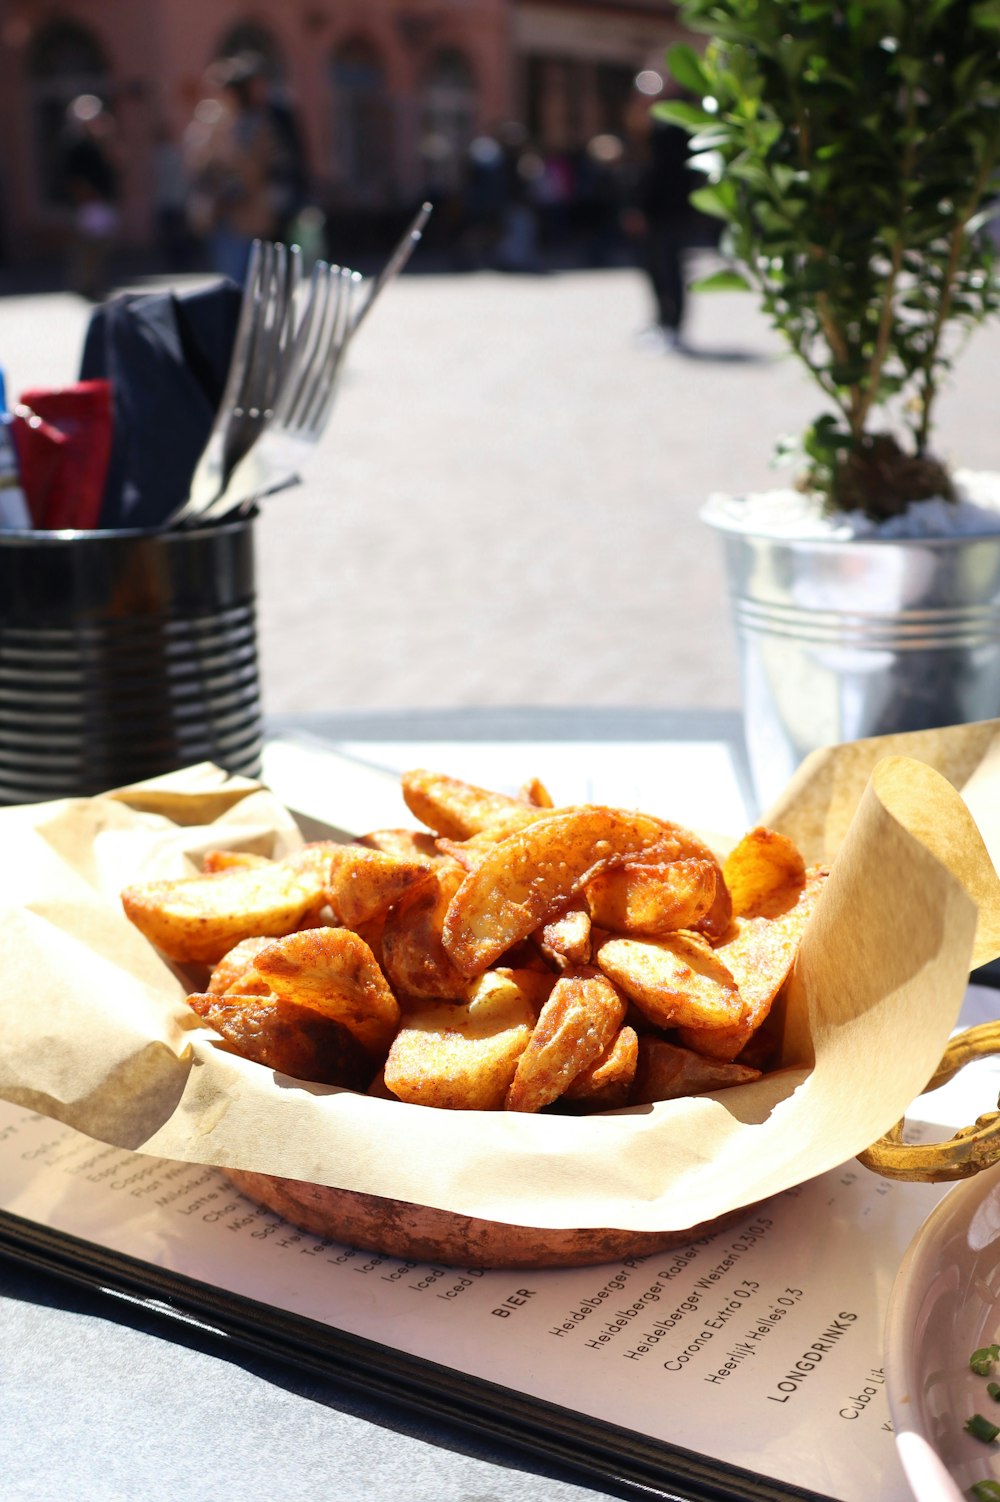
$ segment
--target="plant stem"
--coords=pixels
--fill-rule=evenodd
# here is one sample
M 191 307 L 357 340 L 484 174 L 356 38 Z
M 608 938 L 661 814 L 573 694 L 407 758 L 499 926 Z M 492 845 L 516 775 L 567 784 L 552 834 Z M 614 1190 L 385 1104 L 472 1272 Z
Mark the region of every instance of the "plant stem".
M 982 165 L 973 186 L 970 197 L 951 235 L 948 258 L 941 296 L 931 330 L 931 337 L 923 359 L 923 380 L 920 393 L 921 417 L 915 433 L 917 455 L 922 455 L 926 447 L 931 426 L 931 410 L 938 391 L 935 373 L 938 351 L 954 294 L 954 282 L 965 234 L 966 224 L 978 207 L 992 173 L 997 154 L 996 141 L 992 152 Z
M 817 316 L 820 328 L 835 359 L 842 364 L 846 364 L 849 356 L 847 342 L 833 315 L 828 294 L 821 290 L 816 297 Z M 789 88 L 796 120 L 796 147 L 800 170 L 808 172 L 810 168 L 811 140 L 811 123 L 800 93 L 794 81 L 790 81 Z M 816 365 L 802 342 L 798 341 L 793 346 L 824 392 L 847 418 L 848 408 L 840 394 L 837 384 L 822 367 Z M 828 253 L 824 248 L 810 243 L 808 250 L 809 258 L 814 261 L 823 261 Z
M 876 399 L 882 371 L 888 350 L 895 313 L 894 299 L 902 265 L 903 249 L 902 232 L 893 249 L 890 269 L 885 285 L 877 335 L 873 354 L 869 367 L 867 382 L 852 388 L 852 397 L 857 393 L 857 399 L 852 401 L 851 426 L 852 436 L 859 441 L 863 435 L 870 411 Z
M 915 96 L 913 88 L 906 84 L 905 121 L 908 139 L 903 155 L 900 176 L 904 189 L 899 206 L 899 220 L 897 236 L 892 253 L 890 267 L 883 292 L 879 322 L 873 354 L 869 365 L 867 381 L 856 388 L 858 393 L 857 401 L 852 403 L 851 430 L 856 443 L 862 439 L 872 406 L 876 403 L 881 376 L 890 343 L 895 314 L 895 295 L 901 271 L 904 251 L 904 225 L 907 209 L 904 185 L 911 180 L 914 174 L 916 151 L 913 136 L 916 124 Z

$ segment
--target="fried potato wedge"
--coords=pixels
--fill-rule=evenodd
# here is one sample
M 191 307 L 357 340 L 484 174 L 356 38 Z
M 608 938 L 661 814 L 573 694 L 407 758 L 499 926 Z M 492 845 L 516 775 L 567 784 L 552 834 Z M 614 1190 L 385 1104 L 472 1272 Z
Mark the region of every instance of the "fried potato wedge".
M 426 832 L 400 828 L 371 831 L 354 842 L 366 848 L 377 850 L 401 860 L 425 860 L 433 863 L 440 859 L 433 835 Z
M 468 1001 L 462 1004 L 433 1003 L 407 1014 L 389 1050 L 384 1071 L 384 1087 L 400 1100 L 452 1110 L 501 1110 L 519 1058 L 531 1036 L 541 1001 L 540 977 L 533 972 L 495 971 L 484 974 L 473 986 Z
M 577 967 L 589 964 L 591 956 L 591 917 L 584 905 L 573 905 L 546 925 L 535 935 L 540 953 L 559 970 L 571 966 Z
M 706 914 L 691 925 L 694 931 L 705 935 L 710 941 L 715 942 L 723 938 L 730 929 L 732 914 L 732 899 L 720 868 L 716 886 L 715 896 L 711 906 Z
M 771 912 L 769 916 L 739 917 L 734 920 L 732 936 L 714 951 L 736 980 L 744 1006 L 743 1016 L 733 1025 L 722 1029 L 707 1029 L 701 1025 L 684 1023 L 679 1036 L 683 1044 L 716 1059 L 733 1060 L 740 1054 L 758 1028 L 762 1025 L 791 970 L 801 939 L 829 872 L 824 868 L 814 868 L 807 873 L 805 885 L 793 895 L 784 912 Z
M 361 1091 L 367 1088 L 375 1065 L 349 1030 L 334 1018 L 275 996 L 194 994 L 188 997 L 188 1005 L 240 1055 L 293 1078 Z
M 620 1109 L 629 1103 L 638 1062 L 638 1036 L 633 1028 L 626 1025 L 621 1028 L 600 1058 L 581 1072 L 566 1089 L 561 1099 L 578 1105 L 589 1112 Z
M 383 1057 L 400 1021 L 399 1007 L 370 949 L 358 935 L 345 928 L 316 928 L 291 934 L 266 946 L 255 957 L 254 968 L 279 999 L 310 1008 L 340 1023 L 373 1057 Z
M 445 917 L 452 899 L 465 878 L 460 866 L 449 864 L 433 868 L 428 880 L 411 889 L 386 915 L 381 942 L 382 963 L 389 982 L 400 996 L 426 999 L 465 1000 L 469 989 L 469 979 L 456 968 L 443 947 L 442 934 Z
M 733 916 L 763 916 L 784 912 L 805 886 L 806 869 L 803 857 L 791 840 L 775 831 L 758 826 L 743 837 L 726 858 L 723 868 L 724 879 L 731 893 Z
M 611 938 L 602 943 L 595 953 L 595 963 L 627 995 L 650 1021 L 661 1027 L 695 1025 L 705 1030 L 727 1028 L 743 1019 L 745 1007 L 733 975 L 719 955 L 698 935 L 681 932 L 656 941 L 628 938 Z
M 433 867 L 427 860 L 404 859 L 376 850 L 346 844 L 337 848 L 331 859 L 330 870 L 325 896 L 336 922 L 351 928 L 381 916 L 413 886 L 426 880 Z
M 507 834 L 530 823 L 545 811 L 518 799 L 486 790 L 454 778 L 416 768 L 402 776 L 402 793 L 408 808 L 423 823 L 440 835 L 460 840 L 485 831 Z
M 708 914 L 714 903 L 720 874 L 716 861 L 692 858 L 659 865 L 633 864 L 598 874 L 586 887 L 586 898 L 592 920 L 601 927 L 620 934 L 655 937 L 681 929 L 689 929 Z
M 444 945 L 457 968 L 470 977 L 488 967 L 501 953 L 555 916 L 579 890 L 605 869 L 636 862 L 659 864 L 710 851 L 688 831 L 643 814 L 590 805 L 583 805 L 541 815 L 531 825 L 501 839 L 466 878 L 451 904 L 444 927 Z
M 564 975 L 558 979 L 542 1009 L 530 1040 L 520 1057 L 506 1099 L 506 1110 L 534 1113 L 557 1099 L 583 1070 L 601 1058 L 623 1023 L 626 1012 L 625 1000 L 605 976 L 595 972 Z
M 500 836 L 492 832 L 486 831 L 463 840 L 457 840 L 444 836 L 437 837 L 435 843 L 440 856 L 450 858 L 459 864 L 464 871 L 468 872 L 476 869 L 488 851 L 497 843 Z
M 271 990 L 254 969 L 254 963 L 261 950 L 273 942 L 273 938 L 269 936 L 253 936 L 240 941 L 214 966 L 208 985 L 208 993 L 215 995 L 222 995 L 231 990 L 247 994 L 258 994 Z
M 539 808 L 546 808 L 550 809 L 554 807 L 553 800 L 544 783 L 536 777 L 531 777 L 523 784 L 518 793 L 518 799 Z
M 385 923 L 385 915 L 381 915 L 369 921 L 358 923 L 353 929 L 365 943 L 371 951 L 383 973 L 385 969 L 382 954 L 382 939 Z
M 202 861 L 202 874 L 211 874 L 239 867 L 248 868 L 266 866 L 272 863 L 269 858 L 255 853 L 235 850 L 214 849 L 205 852 Z
M 630 1104 L 646 1104 L 724 1089 L 760 1078 L 760 1070 L 740 1064 L 708 1059 L 686 1048 L 675 1046 L 666 1040 L 650 1036 L 644 1036 L 638 1040 L 638 1060 Z
M 235 867 L 210 875 L 133 885 L 122 891 L 121 899 L 126 915 L 156 947 L 176 962 L 215 964 L 242 939 L 261 935 L 278 936 L 288 933 L 323 900 L 325 861 L 313 846 L 290 857 L 258 867 Z

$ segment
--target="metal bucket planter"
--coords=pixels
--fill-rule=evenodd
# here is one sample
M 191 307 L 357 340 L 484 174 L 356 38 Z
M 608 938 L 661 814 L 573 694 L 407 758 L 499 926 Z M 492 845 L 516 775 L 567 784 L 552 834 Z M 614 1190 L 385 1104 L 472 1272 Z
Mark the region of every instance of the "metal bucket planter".
M 1000 716 L 1000 535 L 911 540 L 798 540 L 749 531 L 708 514 L 704 519 L 721 534 L 740 654 L 747 747 L 756 795 L 762 810 L 781 791 L 804 756 L 818 747 L 877 735 L 970 722 Z

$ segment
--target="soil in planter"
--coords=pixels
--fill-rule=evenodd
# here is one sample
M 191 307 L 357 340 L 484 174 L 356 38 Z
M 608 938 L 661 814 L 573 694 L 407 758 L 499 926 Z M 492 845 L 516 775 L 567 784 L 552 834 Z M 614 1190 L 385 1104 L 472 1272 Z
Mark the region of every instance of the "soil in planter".
M 903 514 L 910 502 L 934 498 L 953 502 L 957 499 L 953 483 L 945 467 L 931 456 L 906 454 L 892 436 L 883 434 L 866 439 L 862 445 L 849 453 L 838 467 L 834 477 L 834 503 L 838 509 L 846 511 L 859 510 L 876 521 Z

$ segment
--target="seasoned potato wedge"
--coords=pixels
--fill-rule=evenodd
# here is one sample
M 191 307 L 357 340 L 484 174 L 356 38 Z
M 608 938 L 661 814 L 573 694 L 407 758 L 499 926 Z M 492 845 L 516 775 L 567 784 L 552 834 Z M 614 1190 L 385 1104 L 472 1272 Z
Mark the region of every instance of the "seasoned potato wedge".
M 432 999 L 466 999 L 470 980 L 456 969 L 443 947 L 442 936 L 443 925 L 451 900 L 464 879 L 464 872 L 456 864 L 434 868 L 429 880 L 412 889 L 387 913 L 382 933 L 382 962 L 388 979 L 399 996 Z
M 359 923 L 353 929 L 370 949 L 380 968 L 385 974 L 385 968 L 382 953 L 382 939 L 385 923 L 385 914 L 368 921 Z
M 638 1042 L 638 1062 L 631 1097 L 631 1104 L 645 1104 L 724 1089 L 759 1078 L 760 1070 L 739 1064 L 708 1059 L 686 1048 L 678 1047 L 663 1039 L 644 1035 Z
M 744 1004 L 734 979 L 719 954 L 696 934 L 682 933 L 655 941 L 613 937 L 600 945 L 594 961 L 636 1005 L 650 1021 L 662 1027 L 697 1025 L 706 1030 L 724 1028 L 743 1020 Z
M 250 852 L 231 850 L 214 849 L 206 852 L 202 859 L 202 874 L 214 874 L 224 870 L 240 867 L 246 868 L 266 866 L 272 863 L 269 858 Z
M 723 866 L 724 879 L 731 893 L 733 916 L 763 916 L 785 912 L 805 886 L 806 872 L 804 860 L 797 848 L 787 837 L 763 827 L 757 827 L 744 836 L 731 851 Z
M 440 856 L 449 858 L 459 864 L 464 871 L 468 872 L 476 869 L 486 854 L 498 841 L 502 836 L 487 831 L 462 840 L 457 840 L 444 836 L 437 836 L 435 843 Z
M 441 857 L 436 848 L 434 836 L 424 831 L 392 828 L 373 831 L 359 838 L 355 843 L 376 850 L 403 860 L 426 860 L 433 863 Z
M 193 994 L 187 998 L 189 1006 L 242 1056 L 296 1079 L 360 1090 L 366 1090 L 374 1068 L 371 1058 L 346 1027 L 330 1016 L 274 996 Z
M 376 850 L 353 845 L 342 845 L 332 857 L 325 896 L 336 922 L 351 928 L 381 916 L 410 889 L 426 879 L 433 867 L 427 860 L 404 859 Z
M 367 1051 L 380 1059 L 388 1048 L 400 1020 L 400 1009 L 368 945 L 356 934 L 345 928 L 308 929 L 276 940 L 258 952 L 254 962 L 255 972 L 267 983 L 278 998 L 322 1013 L 344 1026 Z
M 535 935 L 539 951 L 558 970 L 590 964 L 591 954 L 591 919 L 587 908 L 581 905 L 573 905 L 563 913 L 555 917 Z
M 254 963 L 261 950 L 273 942 L 273 938 L 269 936 L 253 936 L 239 942 L 214 966 L 208 985 L 208 992 L 214 995 L 222 995 L 229 991 L 238 991 L 244 994 L 255 994 L 271 990 L 254 970 Z
M 590 805 L 541 814 L 532 824 L 499 841 L 468 876 L 451 903 L 444 928 L 444 944 L 457 969 L 470 976 L 482 970 L 513 944 L 553 918 L 582 887 L 607 868 L 637 862 L 659 864 L 702 853 L 706 847 L 687 831 L 646 815 Z
M 632 864 L 598 874 L 586 887 L 586 899 L 593 921 L 601 927 L 622 934 L 654 937 L 681 929 L 689 929 L 708 914 L 714 903 L 720 873 L 716 862 L 691 857 L 662 865 Z
M 520 1057 L 506 1099 L 506 1108 L 513 1111 L 534 1112 L 557 1099 L 583 1070 L 600 1059 L 622 1025 L 626 1011 L 625 1000 L 605 976 L 594 972 L 564 975 L 558 979 L 542 1009 L 530 1040 Z
M 732 937 L 716 948 L 715 953 L 736 980 L 744 1006 L 743 1016 L 732 1026 L 716 1030 L 695 1024 L 685 1025 L 680 1034 L 681 1043 L 717 1059 L 732 1060 L 740 1054 L 755 1032 L 764 1022 L 791 969 L 803 934 L 820 895 L 828 872 L 825 868 L 814 868 L 808 872 L 805 885 L 793 896 L 783 912 L 771 912 L 769 916 L 740 917 L 734 920 Z
M 539 808 L 546 808 L 550 809 L 554 806 L 552 798 L 545 784 L 537 777 L 531 777 L 519 788 L 518 799 Z
M 568 1086 L 562 1098 L 566 1102 L 582 1104 L 589 1111 L 603 1111 L 620 1109 L 629 1103 L 638 1062 L 638 1036 L 631 1026 L 623 1026 L 601 1056 L 594 1063 L 583 1070 Z
M 263 935 L 278 936 L 288 933 L 323 899 L 324 863 L 313 848 L 260 867 L 235 867 L 211 875 L 133 885 L 122 892 L 122 904 L 128 917 L 152 943 L 171 959 L 181 963 L 216 963 L 241 939 Z
M 409 809 L 423 823 L 440 835 L 461 840 L 482 832 L 505 834 L 529 824 L 544 811 L 523 801 L 477 787 L 454 778 L 419 769 L 404 774 L 402 778 L 403 797 Z
M 384 1072 L 385 1087 L 400 1100 L 454 1110 L 501 1110 L 519 1058 L 527 1044 L 536 1020 L 541 999 L 541 978 L 533 972 L 498 971 L 485 973 L 472 988 L 467 1003 L 431 1003 L 407 1014 L 389 1051 Z

